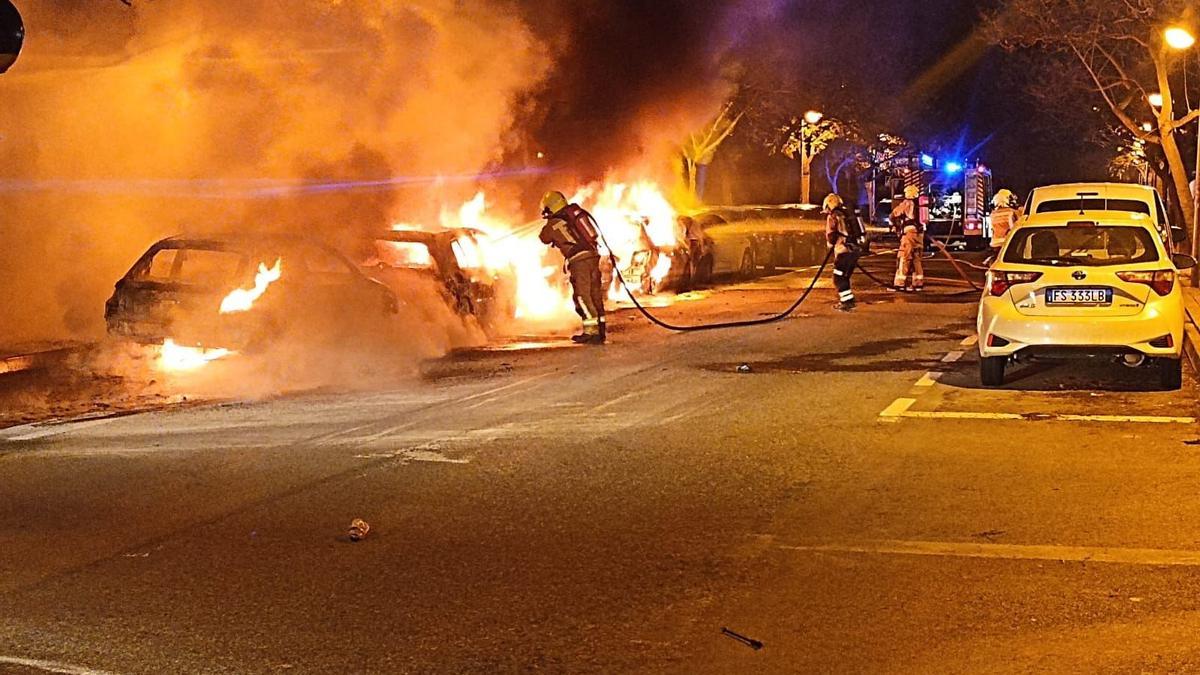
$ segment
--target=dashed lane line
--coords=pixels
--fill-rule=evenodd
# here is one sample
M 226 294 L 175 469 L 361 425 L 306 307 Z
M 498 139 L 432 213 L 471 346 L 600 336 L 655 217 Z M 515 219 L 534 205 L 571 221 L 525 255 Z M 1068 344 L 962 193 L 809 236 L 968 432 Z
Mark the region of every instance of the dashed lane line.
M 923 375 L 921 379 L 917 381 L 915 386 L 920 387 L 932 387 L 945 374 L 941 372 L 931 371 Z
M 940 362 L 947 363 L 954 363 L 962 359 L 965 354 L 965 351 L 951 351 L 942 358 Z
M 964 347 L 971 347 L 977 344 L 979 339 L 978 335 L 971 335 L 963 340 L 960 344 Z
M 916 398 L 898 398 L 878 415 L 880 418 L 889 419 L 894 419 L 903 417 L 911 406 L 916 403 Z
M 796 545 L 778 544 L 776 548 L 801 552 L 926 556 L 1020 560 L 1036 560 L 1159 566 L 1200 566 L 1200 551 L 1188 550 L 1127 548 L 1076 546 L 1003 544 L 999 543 L 881 540 L 858 543 Z

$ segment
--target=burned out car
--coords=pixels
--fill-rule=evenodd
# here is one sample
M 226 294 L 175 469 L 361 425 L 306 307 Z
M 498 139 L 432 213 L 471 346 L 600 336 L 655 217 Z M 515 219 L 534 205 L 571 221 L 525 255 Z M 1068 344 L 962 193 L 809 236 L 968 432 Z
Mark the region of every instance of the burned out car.
M 432 287 L 458 314 L 474 316 L 484 322 L 510 314 L 512 304 L 502 277 L 488 263 L 488 239 L 482 232 L 467 227 L 433 231 L 410 229 L 391 230 L 376 237 L 371 243 L 369 255 L 359 264 L 364 273 L 388 286 L 401 296 L 414 291 L 420 292 L 422 286 Z
M 104 308 L 109 336 L 147 343 L 170 339 L 178 343 L 242 350 L 284 339 L 339 341 L 354 337 L 354 333 L 398 312 L 398 299 L 388 287 L 363 275 L 346 257 L 326 245 L 296 236 L 235 236 L 171 237 L 154 243 L 119 281 Z

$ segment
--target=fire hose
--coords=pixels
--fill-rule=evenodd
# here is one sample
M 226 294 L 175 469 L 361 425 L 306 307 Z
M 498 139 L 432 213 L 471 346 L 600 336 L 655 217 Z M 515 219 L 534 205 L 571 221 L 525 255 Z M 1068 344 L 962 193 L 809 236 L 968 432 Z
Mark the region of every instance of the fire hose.
M 613 269 L 620 284 L 638 311 L 654 324 L 665 329 L 678 332 L 690 332 L 764 325 L 784 320 L 793 314 L 805 301 L 814 289 L 833 255 L 833 248 L 829 250 L 809 285 L 792 305 L 781 313 L 757 319 L 682 326 L 669 323 L 655 316 L 642 305 L 628 286 L 622 275 L 615 256 L 601 232 L 599 232 L 600 238 L 608 250 Z

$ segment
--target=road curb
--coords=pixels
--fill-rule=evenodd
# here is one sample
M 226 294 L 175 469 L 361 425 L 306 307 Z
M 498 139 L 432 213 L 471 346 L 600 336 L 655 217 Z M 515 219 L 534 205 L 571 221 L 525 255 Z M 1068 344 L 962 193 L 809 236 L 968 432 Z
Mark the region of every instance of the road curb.
M 0 358 L 0 376 L 18 373 L 45 367 L 61 360 L 78 349 L 78 347 L 63 347 L 42 351 L 8 356 Z
M 1185 333 L 1183 351 L 1185 357 L 1194 372 L 1200 373 L 1200 289 L 1185 288 L 1183 292 L 1185 312 L 1185 320 L 1184 325 Z

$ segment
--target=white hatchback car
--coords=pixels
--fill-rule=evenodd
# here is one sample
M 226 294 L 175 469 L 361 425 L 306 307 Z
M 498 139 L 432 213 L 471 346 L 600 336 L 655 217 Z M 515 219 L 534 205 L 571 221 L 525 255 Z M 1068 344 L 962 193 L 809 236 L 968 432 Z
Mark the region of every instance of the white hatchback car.
M 1048 213 L 1032 215 L 1011 232 L 999 256 L 990 269 L 978 312 L 980 374 L 984 386 L 1002 386 L 1006 365 L 1014 358 L 1043 356 L 1052 357 L 1112 355 L 1128 366 L 1156 363 L 1163 388 L 1180 388 L 1184 309 L 1177 271 L 1196 265 L 1191 255 L 1171 254 L 1153 219 L 1147 214 L 1107 211 L 1085 213 Z

